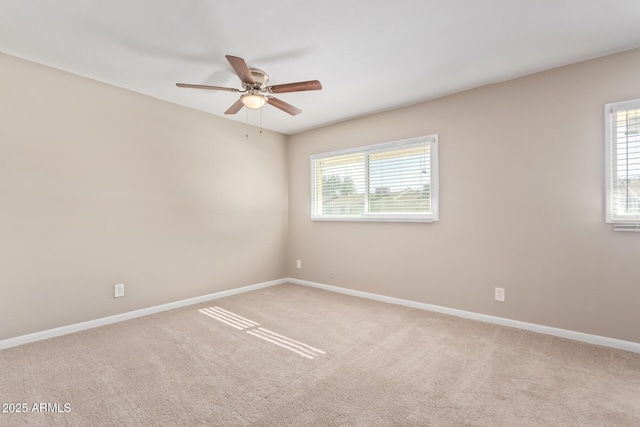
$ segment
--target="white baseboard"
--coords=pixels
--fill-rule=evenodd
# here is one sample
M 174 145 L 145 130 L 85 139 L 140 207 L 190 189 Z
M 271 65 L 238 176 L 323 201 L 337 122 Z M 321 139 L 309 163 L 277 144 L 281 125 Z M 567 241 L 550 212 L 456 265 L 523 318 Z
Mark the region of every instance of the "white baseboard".
M 426 310 L 489 323 L 526 330 L 592 344 L 638 353 L 640 353 L 640 343 L 633 342 L 551 327 L 498 317 L 439 306 L 407 300 L 366 292 L 348 289 L 330 285 L 292 278 L 288 278 L 286 282 L 302 285 L 369 299 Z
M 0 341 L 0 350 L 20 345 L 47 339 L 119 322 L 144 316 L 187 306 L 221 298 L 259 289 L 280 284 L 287 283 L 287 279 L 279 279 L 238 288 L 173 302 L 97 319 L 43 331 L 7 339 Z
M 0 341 L 0 350 L 20 345 L 47 339 L 131 319 L 213 300 L 242 293 L 285 283 L 291 283 L 373 300 L 415 308 L 490 323 L 536 332 L 602 346 L 633 352 L 640 353 L 640 343 L 633 342 L 540 325 L 493 316 L 397 298 L 293 278 L 286 278 L 256 284 L 178 301 L 84 322 L 7 339 Z

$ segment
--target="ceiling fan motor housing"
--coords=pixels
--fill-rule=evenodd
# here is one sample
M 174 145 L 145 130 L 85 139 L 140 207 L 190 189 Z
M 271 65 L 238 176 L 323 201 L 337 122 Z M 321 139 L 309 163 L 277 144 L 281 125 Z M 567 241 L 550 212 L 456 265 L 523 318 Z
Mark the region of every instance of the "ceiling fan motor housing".
M 269 75 L 265 72 L 261 70 L 253 68 L 249 68 L 250 72 L 254 80 L 254 84 L 242 82 L 242 86 L 246 89 L 249 90 L 253 89 L 261 91 L 266 91 L 266 87 L 269 80 Z

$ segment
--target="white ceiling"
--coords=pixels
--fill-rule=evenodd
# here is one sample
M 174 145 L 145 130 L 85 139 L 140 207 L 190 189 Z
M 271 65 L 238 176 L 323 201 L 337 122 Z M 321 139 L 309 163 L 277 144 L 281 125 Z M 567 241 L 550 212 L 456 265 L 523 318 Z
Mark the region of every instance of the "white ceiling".
M 411 104 L 464 90 L 640 46 L 640 0 L 396 0 L 392 1 L 338 0 L 309 1 L 291 0 L 0 0 L 0 51 L 123 88 L 221 116 L 237 100 L 238 93 L 176 88 L 178 82 L 242 88 L 238 79 L 223 55 L 228 54 L 243 57 L 249 66 L 268 71 L 272 84 L 318 79 L 323 83 L 323 91 L 279 94 L 279 98 L 304 110 L 295 118 L 269 105 L 259 111 L 242 111 L 229 119 L 247 121 L 287 135 L 335 122 Z

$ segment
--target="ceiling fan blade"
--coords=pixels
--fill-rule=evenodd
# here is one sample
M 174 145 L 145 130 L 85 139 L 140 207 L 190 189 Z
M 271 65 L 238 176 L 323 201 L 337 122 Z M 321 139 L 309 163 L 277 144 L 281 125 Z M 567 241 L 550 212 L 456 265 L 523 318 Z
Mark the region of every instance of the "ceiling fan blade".
M 225 55 L 226 58 L 242 82 L 252 84 L 256 83 L 255 82 L 252 75 L 243 58 L 233 56 L 229 55 Z
M 244 105 L 242 101 L 242 99 L 238 99 L 226 112 L 225 110 L 225 114 L 235 114 L 240 111 L 243 107 Z
M 180 83 L 176 83 L 176 87 L 189 88 L 201 89 L 216 90 L 225 91 L 238 92 L 242 92 L 238 89 L 234 88 L 222 87 L 205 85 L 193 84 Z
M 273 93 L 279 93 L 290 92 L 303 91 L 318 90 L 322 89 L 321 83 L 317 80 L 312 80 L 310 81 L 298 82 L 292 83 L 269 86 L 268 89 Z
M 267 102 L 277 108 L 278 108 L 287 113 L 294 116 L 302 112 L 302 110 L 279 99 L 274 97 L 269 97 Z

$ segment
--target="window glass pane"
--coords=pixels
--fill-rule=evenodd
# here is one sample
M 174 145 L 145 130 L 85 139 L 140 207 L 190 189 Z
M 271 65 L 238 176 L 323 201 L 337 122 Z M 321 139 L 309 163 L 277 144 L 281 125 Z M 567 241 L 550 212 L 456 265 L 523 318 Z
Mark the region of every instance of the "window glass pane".
M 369 166 L 370 179 L 369 184 L 369 198 L 370 212 L 375 213 L 412 213 L 427 212 L 431 210 L 430 195 L 430 165 L 429 146 L 425 144 L 421 147 L 404 149 L 371 155 Z
M 614 145 L 613 151 L 612 204 L 612 208 L 616 215 L 640 215 L 640 109 L 620 110 L 613 114 Z
M 359 153 L 350 155 L 333 157 L 321 160 L 317 164 L 319 175 L 317 192 L 321 202 L 323 215 L 364 215 L 365 161 L 366 155 Z

